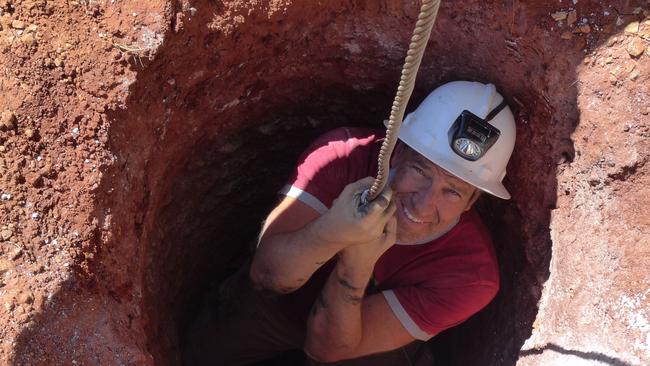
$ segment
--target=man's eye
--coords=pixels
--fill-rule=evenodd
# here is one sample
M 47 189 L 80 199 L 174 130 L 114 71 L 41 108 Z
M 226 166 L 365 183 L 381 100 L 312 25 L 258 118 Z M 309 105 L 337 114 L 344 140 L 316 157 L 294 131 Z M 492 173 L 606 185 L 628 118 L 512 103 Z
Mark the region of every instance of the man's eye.
M 424 176 L 424 171 L 420 168 L 414 165 L 413 164 L 412 168 L 416 173 L 422 176 Z
M 446 189 L 447 193 L 453 196 L 460 198 L 461 196 L 461 194 L 457 191 L 453 189 Z

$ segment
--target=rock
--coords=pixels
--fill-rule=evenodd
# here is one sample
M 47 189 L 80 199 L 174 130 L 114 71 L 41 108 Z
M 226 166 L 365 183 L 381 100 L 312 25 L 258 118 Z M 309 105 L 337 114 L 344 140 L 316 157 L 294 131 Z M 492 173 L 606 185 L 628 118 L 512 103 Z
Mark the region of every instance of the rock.
M 24 132 L 26 137 L 29 139 L 31 139 L 34 135 L 34 130 L 30 129 L 26 129 Z
M 578 29 L 581 33 L 589 33 L 591 32 L 591 28 L 588 24 L 584 24 L 579 26 Z
M 0 276 L 2 276 L 7 272 L 13 269 L 15 267 L 14 266 L 13 262 L 9 261 L 10 260 L 0 258 Z
M 638 21 L 637 21 L 629 23 L 625 28 L 624 31 L 627 34 L 634 34 L 638 33 L 640 24 Z
M 566 31 L 562 33 L 560 37 L 565 40 L 569 40 L 569 39 L 573 38 L 573 36 L 572 32 L 568 31 Z
M 613 74 L 611 74 L 609 78 L 610 84 L 614 86 L 617 84 L 618 80 L 617 76 Z
M 633 38 L 628 44 L 626 48 L 626 49 L 630 56 L 635 57 L 639 57 L 643 54 L 646 47 L 643 40 L 642 40 L 638 38 Z
M 13 302 L 5 302 L 4 306 L 7 312 L 12 312 L 15 306 Z
M 42 187 L 43 183 L 43 178 L 39 171 L 35 173 L 30 173 L 26 174 L 26 181 L 31 185 L 36 188 Z
M 23 249 L 19 247 L 18 247 L 13 250 L 13 251 L 9 253 L 9 256 L 11 260 L 14 260 L 21 256 L 23 252 Z
M 639 70 L 635 70 L 631 72 L 629 76 L 629 80 L 634 81 L 640 76 L 640 72 Z
M 573 25 L 577 20 L 577 12 L 574 10 L 573 10 L 568 13 L 566 21 L 569 26 Z
M 19 38 L 19 39 L 22 43 L 27 45 L 29 46 L 33 45 L 37 43 L 35 38 L 33 34 L 29 33 L 30 34 L 26 34 Z
M 25 24 L 23 21 L 17 20 L 13 20 L 11 24 L 12 28 L 17 29 L 21 29 L 19 30 L 25 29 Z
M 56 67 L 62 67 L 63 65 L 63 61 L 59 58 L 55 58 L 53 62 Z
M 9 0 L 0 0 L 0 10 L 5 11 L 10 11 L 12 7 L 12 2 Z
M 0 231 L 0 239 L 3 241 L 9 240 L 12 237 L 13 233 L 12 231 L 8 229 L 3 229 L 5 230 Z
M 552 13 L 551 16 L 555 21 L 561 21 L 566 19 L 567 17 L 567 12 L 565 11 L 557 11 L 559 12 Z
M 21 305 L 20 305 L 16 307 L 16 312 L 18 315 L 22 315 L 26 313 L 26 312 L 25 308 Z
M 0 128 L 8 130 L 15 128 L 17 120 L 16 116 L 15 115 L 12 111 L 3 111 L 0 117 Z
M 27 291 L 27 292 L 20 293 L 16 299 L 19 304 L 32 304 L 34 300 L 34 298 L 31 292 Z

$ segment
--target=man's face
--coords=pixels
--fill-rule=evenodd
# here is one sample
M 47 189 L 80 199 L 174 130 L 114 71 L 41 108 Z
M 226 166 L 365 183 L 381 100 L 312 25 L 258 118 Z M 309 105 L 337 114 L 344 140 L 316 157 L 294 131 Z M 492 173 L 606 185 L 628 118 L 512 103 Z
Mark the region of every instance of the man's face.
M 397 240 L 401 243 L 413 243 L 421 241 L 448 229 L 458 218 L 465 211 L 469 210 L 478 196 L 477 190 L 471 185 L 453 176 L 404 144 L 400 144 L 395 151 L 395 157 L 392 162 L 395 170 L 391 185 L 397 208 Z

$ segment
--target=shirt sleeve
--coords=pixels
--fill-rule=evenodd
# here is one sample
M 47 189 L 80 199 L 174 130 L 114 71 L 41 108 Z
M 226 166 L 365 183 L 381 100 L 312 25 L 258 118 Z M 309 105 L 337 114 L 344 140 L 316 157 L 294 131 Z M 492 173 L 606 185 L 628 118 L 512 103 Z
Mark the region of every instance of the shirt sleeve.
M 476 283 L 457 288 L 433 288 L 413 286 L 390 289 L 382 292 L 393 312 L 408 332 L 416 339 L 427 340 L 446 329 L 460 324 L 487 305 L 494 297 L 498 290 L 498 285 L 488 281 L 482 283 Z
M 349 158 L 356 145 L 350 131 L 346 128 L 338 128 L 322 135 L 313 142 L 301 155 L 293 175 L 280 193 L 300 200 L 322 214 L 329 208 L 350 180 L 351 163 Z

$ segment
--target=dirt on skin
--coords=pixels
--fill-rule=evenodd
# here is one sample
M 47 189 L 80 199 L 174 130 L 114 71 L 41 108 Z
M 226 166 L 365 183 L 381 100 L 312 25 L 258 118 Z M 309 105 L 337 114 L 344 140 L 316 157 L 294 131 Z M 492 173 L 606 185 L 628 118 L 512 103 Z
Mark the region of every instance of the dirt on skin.
M 379 126 L 388 113 L 419 3 L 384 0 L 369 2 L 335 0 L 326 2 L 262 1 L 36 1 L 0 0 L 0 365 L 179 365 L 184 331 L 205 290 L 243 262 L 262 219 L 270 209 L 299 152 L 318 134 L 341 125 Z M 650 268 L 648 204 L 650 177 L 650 11 L 648 1 L 443 2 L 421 69 L 411 109 L 435 86 L 454 79 L 473 79 L 497 84 L 517 114 L 518 141 L 505 183 L 514 196 L 509 202 L 485 198 L 479 208 L 493 233 L 501 267 L 502 289 L 495 301 L 469 321 L 434 338 L 437 359 L 448 365 L 644 365 L 650 363 Z

